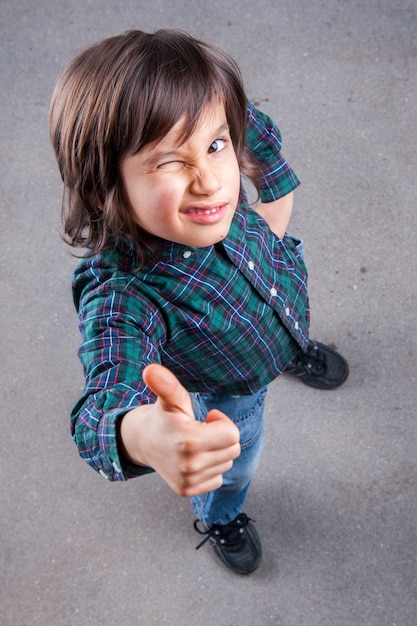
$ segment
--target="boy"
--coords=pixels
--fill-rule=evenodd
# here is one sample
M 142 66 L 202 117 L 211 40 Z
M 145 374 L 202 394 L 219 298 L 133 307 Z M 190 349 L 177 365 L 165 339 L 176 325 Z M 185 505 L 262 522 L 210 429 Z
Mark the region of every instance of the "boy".
M 281 137 L 274 123 L 247 101 L 238 68 L 226 54 L 179 31 L 162 30 L 153 34 L 131 31 L 96 44 L 74 59 L 58 82 L 51 102 L 50 133 L 67 194 L 63 209 L 64 230 L 71 245 L 89 249 L 74 274 L 73 291 L 83 341 L 79 352 L 86 380 L 84 393 L 72 412 L 72 433 L 82 458 L 109 480 L 123 480 L 155 470 L 177 494 L 190 497 L 197 519 L 194 527 L 212 543 L 216 555 L 232 570 L 245 575 L 258 567 L 262 552 L 258 533 L 242 508 L 261 453 L 263 437 L 262 415 L 267 384 L 285 370 L 298 375 L 308 385 L 330 389 L 345 381 L 349 368 L 342 357 L 327 347 L 308 340 L 307 278 L 300 243 L 285 234 L 292 209 L 292 192 L 300 183 L 280 153 Z M 245 174 L 257 187 L 262 203 L 251 210 L 240 177 Z

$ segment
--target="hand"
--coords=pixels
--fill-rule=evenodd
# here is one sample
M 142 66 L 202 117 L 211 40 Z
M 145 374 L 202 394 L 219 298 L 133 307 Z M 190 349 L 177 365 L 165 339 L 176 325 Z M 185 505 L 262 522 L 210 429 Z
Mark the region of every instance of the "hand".
M 134 409 L 125 415 L 120 425 L 120 435 L 125 454 L 132 462 L 152 467 L 178 495 L 189 497 L 208 492 L 220 487 L 222 483 L 222 475 L 232 467 L 233 460 L 240 455 L 239 430 L 227 416 L 218 410 L 212 410 L 207 414 L 206 422 L 195 421 L 190 395 L 173 374 L 161 365 L 154 364 L 146 367 L 143 373 L 143 380 L 158 397 L 155 404 L 143 405 Z

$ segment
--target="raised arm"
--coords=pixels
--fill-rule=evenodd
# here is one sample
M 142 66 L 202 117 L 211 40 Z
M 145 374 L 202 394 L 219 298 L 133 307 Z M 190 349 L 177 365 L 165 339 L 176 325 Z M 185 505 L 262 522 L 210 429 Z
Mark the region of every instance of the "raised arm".
M 276 200 L 266 203 L 260 203 L 253 208 L 265 219 L 271 229 L 278 237 L 283 238 L 286 232 L 291 217 L 293 205 L 293 192 L 292 192 Z
M 279 129 L 270 117 L 260 111 L 250 103 L 248 103 L 247 130 L 247 145 L 250 150 L 257 160 L 261 167 L 260 196 L 261 202 L 254 208 L 267 222 L 274 233 L 282 238 L 286 231 L 291 216 L 293 204 L 293 191 L 299 184 L 299 180 L 281 153 L 282 143 L 282 137 Z

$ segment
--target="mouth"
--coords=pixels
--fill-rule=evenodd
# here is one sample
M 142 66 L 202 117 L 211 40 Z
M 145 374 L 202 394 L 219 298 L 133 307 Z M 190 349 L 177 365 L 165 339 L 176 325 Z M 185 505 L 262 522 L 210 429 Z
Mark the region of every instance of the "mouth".
M 198 215 L 211 215 L 216 213 L 219 209 L 219 207 L 213 207 L 215 208 L 207 209 L 196 208 L 194 209 L 190 209 L 191 212 L 195 212 Z
M 227 210 L 227 203 L 208 206 L 196 205 L 192 205 L 186 208 L 182 212 L 182 214 L 193 221 L 203 224 L 212 224 L 222 220 Z

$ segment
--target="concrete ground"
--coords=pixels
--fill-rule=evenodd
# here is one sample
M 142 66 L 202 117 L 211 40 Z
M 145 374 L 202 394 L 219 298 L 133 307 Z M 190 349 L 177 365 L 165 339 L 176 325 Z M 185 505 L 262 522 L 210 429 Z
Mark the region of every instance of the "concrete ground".
M 415 0 L 293 0 L 289 2 L 268 0 L 151 0 L 68 0 L 54 1 L 0 0 L 0 130 L 1 394 L 1 512 L 0 621 L 3 626 L 160 626 L 264 626 L 413 626 L 417 625 L 416 330 L 417 133 L 417 5 Z M 59 237 L 61 185 L 47 135 L 47 111 L 56 76 L 75 53 L 94 41 L 131 28 L 152 29 L 177 26 L 221 46 L 237 59 L 245 77 L 248 95 L 276 119 L 284 135 L 284 152 L 301 179 L 291 231 L 304 237 L 310 273 L 312 336 L 337 346 L 350 361 L 351 373 L 346 385 L 333 392 L 314 391 L 285 376 L 271 384 L 266 416 L 267 442 L 262 464 L 251 488 L 246 510 L 255 519 L 264 544 L 264 561 L 258 572 L 240 578 L 220 567 L 208 546 L 198 552 L 189 503 L 178 497 L 155 475 L 121 484 L 106 483 L 80 460 L 69 436 L 68 414 L 83 385 L 77 356 L 78 332 L 70 295 L 70 277 L 74 261 Z

